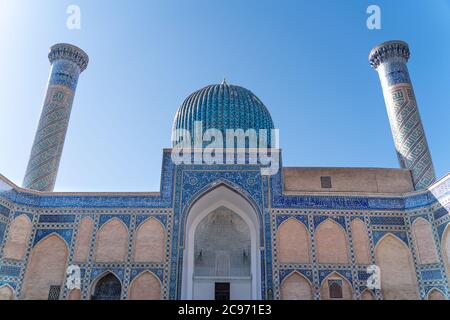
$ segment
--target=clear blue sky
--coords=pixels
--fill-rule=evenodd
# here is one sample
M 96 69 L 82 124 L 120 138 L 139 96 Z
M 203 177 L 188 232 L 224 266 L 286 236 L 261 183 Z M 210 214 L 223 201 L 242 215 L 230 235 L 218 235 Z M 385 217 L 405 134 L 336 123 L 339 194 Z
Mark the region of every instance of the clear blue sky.
M 368 53 L 376 45 L 390 39 L 402 39 L 410 44 L 412 55 L 409 66 L 438 177 L 450 173 L 450 106 L 450 1 L 442 0 L 423 1 L 361 0 L 324 1 L 200 0 L 117 1 L 57 0 L 0 0 L 0 172 L 18 185 L 22 183 L 40 113 L 49 71 L 48 48 L 57 42 L 68 42 L 79 46 L 90 55 L 91 63 L 80 79 L 56 187 L 56 191 L 159 191 L 162 149 L 170 146 L 172 121 L 178 107 L 190 93 L 208 84 L 221 82 L 225 75 L 230 83 L 241 85 L 253 91 L 269 107 L 276 126 L 280 131 L 285 166 L 376 167 L 398 167 L 378 75 L 368 65 Z M 79 4 L 82 14 L 82 30 L 71 31 L 66 28 L 66 9 L 71 4 Z M 368 4 L 378 4 L 382 10 L 382 30 L 368 30 L 366 26 Z

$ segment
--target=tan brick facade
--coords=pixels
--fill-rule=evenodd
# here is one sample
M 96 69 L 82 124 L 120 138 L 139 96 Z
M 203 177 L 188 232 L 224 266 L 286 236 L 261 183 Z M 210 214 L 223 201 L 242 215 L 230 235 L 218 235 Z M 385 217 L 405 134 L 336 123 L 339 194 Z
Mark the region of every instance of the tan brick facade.
M 439 262 L 437 255 L 436 248 L 434 240 L 433 233 L 431 226 L 427 221 L 422 218 L 418 218 L 413 224 L 413 228 L 412 229 L 416 247 L 419 255 L 419 260 L 421 264 L 430 264 Z
M 428 298 L 428 300 L 446 300 L 444 295 L 439 290 L 435 289 L 434 289 L 429 293 Z
M 0 301 L 6 301 L 13 300 L 13 296 L 14 294 L 12 289 L 8 286 L 5 285 L 0 287 Z
M 155 219 L 151 218 L 142 224 L 141 224 L 136 233 L 134 251 L 134 262 L 164 262 L 165 236 L 165 232 L 163 226 Z
M 281 286 L 281 300 L 312 300 L 313 298 L 312 289 L 311 285 L 307 279 L 301 275 L 297 273 L 293 273 L 288 277 L 284 280 Z
M 448 226 L 447 226 L 442 239 L 442 245 L 441 243 L 442 251 L 442 256 L 446 270 L 447 275 L 450 279 L 450 227 Z
M 112 219 L 102 226 L 98 233 L 95 254 L 95 262 L 123 262 L 125 259 L 127 254 L 128 240 L 128 231 L 126 227 L 123 222 L 118 219 Z
M 22 260 L 25 254 L 28 245 L 28 241 L 31 233 L 32 224 L 29 218 L 25 215 L 21 215 L 13 220 L 11 224 L 9 238 L 5 246 L 4 253 L 5 258 L 9 259 L 18 260 Z
M 91 218 L 87 217 L 82 220 L 80 224 L 77 243 L 75 248 L 74 255 L 74 262 L 86 262 L 88 257 L 89 251 L 89 246 L 92 238 L 93 232 L 94 223 Z
M 355 252 L 356 260 L 358 264 L 370 264 L 370 256 L 369 241 L 367 228 L 364 222 L 360 219 L 356 219 L 351 222 L 351 227 L 353 238 L 353 244 Z
M 154 275 L 149 272 L 145 272 L 132 281 L 129 296 L 130 300 L 161 300 L 161 285 L 159 280 Z
M 348 253 L 348 246 L 347 237 L 342 227 L 332 220 L 329 219 L 319 225 L 317 229 L 315 236 L 317 249 L 318 261 L 320 263 L 326 263 L 345 264 L 349 262 Z
M 295 219 L 289 219 L 280 226 L 277 234 L 278 256 L 280 263 L 308 263 L 311 261 L 310 256 L 310 238 L 305 226 L 300 222 Z
M 392 235 L 387 235 L 378 243 L 376 250 L 376 260 L 377 264 L 381 269 L 381 287 L 383 295 L 387 300 L 412 300 L 419 299 L 418 292 L 418 287 L 411 255 L 410 251 L 402 241 Z
M 23 297 L 24 299 L 35 300 L 44 300 L 48 299 L 49 289 L 52 285 L 58 286 L 62 285 L 65 275 L 67 266 L 68 250 L 65 241 L 56 235 L 51 235 L 36 245 L 31 254 L 30 260 L 24 280 Z

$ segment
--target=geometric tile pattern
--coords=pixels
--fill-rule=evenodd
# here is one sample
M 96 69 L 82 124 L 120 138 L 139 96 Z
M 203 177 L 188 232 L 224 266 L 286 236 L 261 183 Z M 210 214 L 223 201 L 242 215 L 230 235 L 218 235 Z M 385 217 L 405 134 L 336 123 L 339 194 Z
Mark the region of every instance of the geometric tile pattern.
M 436 178 L 431 156 L 419 112 L 414 92 L 406 64 L 410 56 L 409 47 L 405 42 L 393 41 L 383 44 L 374 49 L 371 53 L 370 58 L 371 65 L 378 71 L 382 85 L 393 137 L 401 167 L 412 171 L 413 181 L 416 190 L 421 190 L 426 188 L 435 182 Z
M 215 187 L 219 184 L 224 184 L 243 195 L 253 206 L 259 215 L 260 227 L 260 246 L 266 248 L 261 253 L 261 274 L 265 274 L 264 280 L 261 286 L 261 296 L 265 299 L 271 299 L 273 292 L 272 270 L 271 229 L 271 220 L 270 211 L 266 211 L 263 190 L 264 180 L 260 173 L 260 168 L 256 166 L 241 165 L 234 165 L 230 166 L 224 165 L 209 166 L 195 165 L 182 165 L 176 167 L 175 194 L 173 206 L 173 226 L 172 231 L 170 261 L 170 285 L 169 292 L 170 294 L 169 299 L 179 299 L 181 296 L 181 287 L 183 258 L 182 251 L 179 249 L 184 247 L 184 235 L 186 219 L 190 206 L 202 195 Z
M 86 54 L 80 49 L 70 45 L 60 44 L 52 47 L 49 55 L 49 59 L 52 65 L 50 78 L 38 128 L 36 134 L 24 180 L 23 187 L 39 191 L 53 191 L 64 144 L 79 74 L 87 67 L 88 59 Z
M 274 126 L 270 113 L 263 103 L 249 90 L 239 86 L 230 85 L 225 81 L 221 84 L 211 85 L 197 91 L 190 95 L 184 102 L 178 111 L 175 118 L 173 126 L 173 130 L 180 129 L 184 129 L 189 131 L 193 135 L 195 131 L 195 122 L 200 121 L 203 123 L 203 132 L 201 132 L 201 138 L 206 130 L 214 128 L 220 131 L 225 139 L 227 130 L 234 130 L 241 129 L 245 131 L 252 129 L 256 130 L 256 134 L 259 135 L 259 129 L 267 129 L 268 146 L 270 143 L 270 131 Z M 173 141 L 174 145 L 182 140 L 180 136 L 173 136 Z
M 281 176 L 262 177 L 258 166 L 242 165 L 208 165 L 176 166 L 170 165 L 170 152 L 164 150 L 161 193 L 144 195 L 135 194 L 125 195 L 110 194 L 94 195 L 37 195 L 0 185 L 0 223 L 3 227 L 4 239 L 8 238 L 10 220 L 25 213 L 30 219 L 33 227 L 24 259 L 19 261 L 6 260 L 2 258 L 5 241 L 0 242 L 0 283 L 7 284 L 14 288 L 16 297 L 21 295 L 23 277 L 32 249 L 38 242 L 52 234 L 57 234 L 65 241 L 69 249 L 68 264 L 72 264 L 79 226 L 82 218 L 89 217 L 94 220 L 94 231 L 89 246 L 88 261 L 79 265 L 82 272 L 82 298 L 88 300 L 93 283 L 106 272 L 113 272 L 123 285 L 122 299 L 127 299 L 130 282 L 144 272 L 150 272 L 160 279 L 163 299 L 179 299 L 183 260 L 182 254 L 184 225 L 189 206 L 201 195 L 221 183 L 228 185 L 248 199 L 257 209 L 261 223 L 261 294 L 264 299 L 280 299 L 280 283 L 294 272 L 300 273 L 311 282 L 314 299 L 320 299 L 320 290 L 322 283 L 330 274 L 335 273 L 346 279 L 353 289 L 354 298 L 358 300 L 366 287 L 367 265 L 356 263 L 351 223 L 355 219 L 361 219 L 367 226 L 369 239 L 370 263 L 375 264 L 375 248 L 382 237 L 391 234 L 402 240 L 412 251 L 421 298 L 425 299 L 429 291 L 436 287 L 450 298 L 450 293 L 443 258 L 439 254 L 439 262 L 431 265 L 421 265 L 414 243 L 410 225 L 417 219 L 422 218 L 431 223 L 438 252 L 442 252 L 441 243 L 443 233 L 450 221 L 450 215 L 443 202 L 450 197 L 450 176 L 426 190 L 399 197 L 372 195 L 359 196 L 342 194 L 338 196 L 285 195 Z M 283 264 L 278 261 L 276 234 L 282 223 L 291 218 L 296 219 L 305 225 L 311 241 L 311 262 L 304 264 Z M 102 225 L 114 218 L 120 219 L 128 229 L 128 251 L 126 261 L 121 263 L 95 263 L 94 258 L 96 235 Z M 156 218 L 165 228 L 167 239 L 164 262 L 160 263 L 135 263 L 132 254 L 135 234 L 140 225 L 149 218 Z M 315 235 L 318 226 L 329 218 L 341 226 L 347 237 L 349 262 L 344 264 L 322 264 L 318 262 Z M 69 293 L 63 286 L 60 298 L 65 299 Z M 376 290 L 374 294 L 377 299 L 383 299 L 382 293 Z
M 332 274 L 340 275 L 352 287 L 354 298 L 359 300 L 366 287 L 367 265 L 357 263 L 351 224 L 356 218 L 365 223 L 368 231 L 370 264 L 376 264 L 375 251 L 380 239 L 390 234 L 400 239 L 411 250 L 421 297 L 425 299 L 431 290 L 437 289 L 450 299 L 450 290 L 443 255 L 439 254 L 435 264 L 421 264 L 412 231 L 412 223 L 421 217 L 431 225 L 437 252 L 442 253 L 442 237 L 446 229 L 450 227 L 450 175 L 427 189 L 404 195 L 356 194 L 285 194 L 282 170 L 272 177 L 261 176 L 261 165 L 173 165 L 170 150 L 164 150 L 163 156 L 160 193 L 142 194 L 42 194 L 21 190 L 7 183 L 0 177 L 0 285 L 8 285 L 14 289 L 15 298 L 20 297 L 26 268 L 34 245 L 51 235 L 56 234 L 64 240 L 69 250 L 67 265 L 74 264 L 74 253 L 82 220 L 88 216 L 93 222 L 93 231 L 86 261 L 79 264 L 82 277 L 82 299 L 89 299 L 94 282 L 107 272 L 114 273 L 122 284 L 121 299 L 126 299 L 133 280 L 144 272 L 151 272 L 161 283 L 162 299 L 179 299 L 183 269 L 184 230 L 190 207 L 201 196 L 222 183 L 245 197 L 257 213 L 260 233 L 261 296 L 267 300 L 280 298 L 281 282 L 295 272 L 301 274 L 311 283 L 314 299 L 320 299 L 320 289 L 323 282 Z M 412 169 L 416 189 L 422 189 L 434 181 L 433 169 L 406 66 L 410 50 L 400 41 L 376 47 L 371 56 L 371 63 L 380 73 L 388 104 L 393 131 L 402 166 Z M 33 149 L 25 184 L 37 190 L 52 190 L 74 94 L 79 74 L 87 67 L 88 60 L 82 51 L 70 45 L 56 45 L 50 52 L 52 71 L 41 120 Z M 192 128 L 194 121 L 202 120 L 214 127 L 270 129 L 274 126 L 266 108 L 250 91 L 224 83 L 220 85 L 206 87 L 188 98 L 178 112 L 174 127 L 179 128 Z M 305 226 L 311 242 L 310 263 L 286 264 L 278 260 L 277 233 L 281 225 L 289 219 L 296 219 Z M 127 248 L 125 260 L 119 263 L 98 263 L 94 259 L 98 230 L 111 219 L 120 219 L 128 231 Z M 157 263 L 139 263 L 132 260 L 136 233 L 141 224 L 152 218 L 157 219 L 164 227 L 166 240 L 164 260 Z M 319 263 L 315 233 L 319 226 L 329 220 L 336 222 L 342 229 L 347 240 L 348 262 L 339 264 Z M 25 214 L 33 224 L 23 260 L 7 260 L 3 255 L 5 243 L 8 238 L 12 219 Z M 60 299 L 67 299 L 69 292 L 64 285 L 61 289 Z M 376 290 L 373 295 L 379 300 L 383 299 L 382 293 Z

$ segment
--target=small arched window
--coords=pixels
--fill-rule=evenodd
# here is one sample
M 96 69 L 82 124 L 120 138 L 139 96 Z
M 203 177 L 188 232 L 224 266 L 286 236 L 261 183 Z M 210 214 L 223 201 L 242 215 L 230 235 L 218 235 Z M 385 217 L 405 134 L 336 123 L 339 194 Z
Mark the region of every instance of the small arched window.
M 95 288 L 94 294 L 92 296 L 92 300 L 120 300 L 121 292 L 122 287 L 120 281 L 111 273 L 109 273 L 99 280 Z
M 331 299 L 342 299 L 343 297 L 342 281 L 340 280 L 330 280 L 328 281 L 329 289 L 329 295 Z

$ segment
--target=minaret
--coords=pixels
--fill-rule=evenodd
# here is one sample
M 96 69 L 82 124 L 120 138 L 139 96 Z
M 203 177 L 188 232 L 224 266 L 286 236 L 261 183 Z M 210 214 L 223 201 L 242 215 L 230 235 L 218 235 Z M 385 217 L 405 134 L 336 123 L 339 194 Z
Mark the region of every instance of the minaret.
M 50 48 L 49 58 L 51 65 L 51 70 L 45 99 L 37 131 L 31 153 L 23 185 L 24 188 L 40 191 L 52 192 L 54 188 L 67 130 L 75 93 L 79 76 L 87 67 L 89 60 L 88 55 L 80 49 L 72 45 L 66 44 L 57 44 Z
M 372 67 L 378 71 L 381 82 L 386 105 L 398 157 L 402 168 L 411 170 L 414 185 L 416 190 L 424 189 L 431 185 L 436 179 L 432 160 L 418 108 L 414 92 L 407 67 L 407 63 L 410 57 L 410 51 L 407 43 L 400 41 L 389 41 L 378 46 L 371 51 L 369 58 Z

